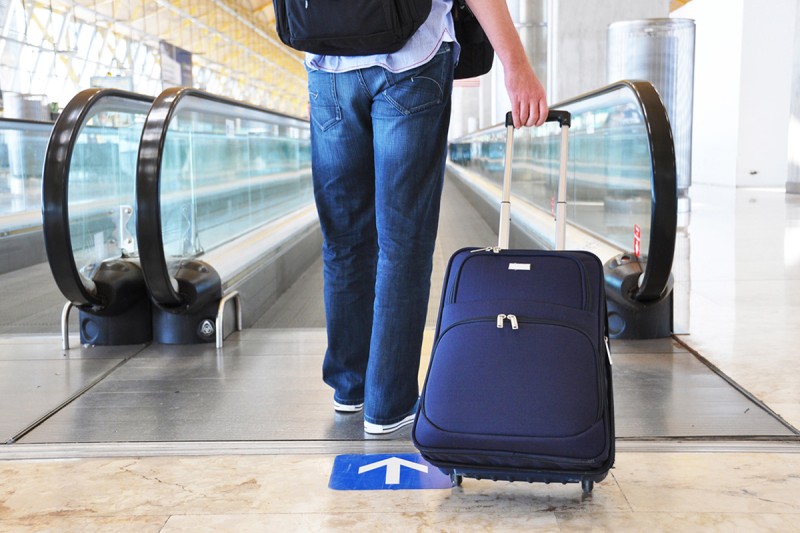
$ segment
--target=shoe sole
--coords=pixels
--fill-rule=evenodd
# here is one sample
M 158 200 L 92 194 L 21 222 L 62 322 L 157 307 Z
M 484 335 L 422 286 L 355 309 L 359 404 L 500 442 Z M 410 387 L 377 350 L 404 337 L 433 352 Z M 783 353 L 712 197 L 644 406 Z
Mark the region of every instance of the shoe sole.
M 334 408 L 336 412 L 345 413 L 353 413 L 361 411 L 363 408 L 363 403 L 359 404 L 353 405 L 340 404 L 334 401 Z
M 391 433 L 414 422 L 416 414 L 412 414 L 398 422 L 391 424 L 384 425 L 371 423 L 366 421 L 364 423 L 364 431 L 369 434 L 386 434 Z

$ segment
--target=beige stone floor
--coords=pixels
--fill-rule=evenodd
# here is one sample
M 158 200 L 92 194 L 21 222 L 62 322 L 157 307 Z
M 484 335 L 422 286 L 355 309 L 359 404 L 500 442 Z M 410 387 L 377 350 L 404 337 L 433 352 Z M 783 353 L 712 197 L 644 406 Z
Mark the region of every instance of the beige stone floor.
M 374 531 L 721 531 L 800 531 L 800 446 L 785 446 L 773 451 L 702 451 L 620 452 L 611 475 L 586 497 L 577 485 L 551 485 L 465 480 L 461 488 L 441 490 L 365 491 L 336 491 L 326 487 L 334 459 L 333 455 L 279 455 L 135 457 L 0 461 L 1 493 L 0 531 L 74 532 L 113 531 L 149 532 Z

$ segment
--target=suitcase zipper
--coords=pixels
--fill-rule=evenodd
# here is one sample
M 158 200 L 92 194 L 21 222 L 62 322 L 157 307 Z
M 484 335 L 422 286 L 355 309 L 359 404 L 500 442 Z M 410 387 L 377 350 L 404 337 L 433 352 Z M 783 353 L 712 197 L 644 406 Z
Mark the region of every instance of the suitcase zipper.
M 513 330 L 519 330 L 519 324 L 540 324 L 566 328 L 584 335 L 592 345 L 591 339 L 588 334 L 581 329 L 570 325 L 555 321 L 540 319 L 521 319 L 513 314 L 499 314 L 495 316 L 483 316 L 460 320 L 449 325 L 439 334 L 435 341 L 432 352 L 434 358 L 439 344 L 443 337 L 451 330 L 459 326 L 475 323 L 482 323 L 494 322 L 497 329 L 503 329 L 505 320 L 510 322 Z M 594 358 L 596 374 L 598 396 L 597 400 L 598 410 L 596 417 L 599 421 L 603 416 L 606 406 L 607 387 L 605 383 L 605 375 L 596 353 Z M 611 355 L 608 337 L 603 336 L 603 343 L 609 363 L 611 365 Z

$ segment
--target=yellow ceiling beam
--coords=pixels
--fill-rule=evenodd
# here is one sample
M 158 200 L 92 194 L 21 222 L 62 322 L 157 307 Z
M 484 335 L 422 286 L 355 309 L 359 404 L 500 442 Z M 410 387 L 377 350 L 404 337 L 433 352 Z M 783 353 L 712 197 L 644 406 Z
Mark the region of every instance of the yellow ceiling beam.
M 264 2 L 251 2 L 252 8 L 253 13 L 260 13 L 267 10 L 272 10 L 273 2 L 271 1 Z
M 670 12 L 674 11 L 678 9 L 691 1 L 692 0 L 671 0 L 670 3 Z

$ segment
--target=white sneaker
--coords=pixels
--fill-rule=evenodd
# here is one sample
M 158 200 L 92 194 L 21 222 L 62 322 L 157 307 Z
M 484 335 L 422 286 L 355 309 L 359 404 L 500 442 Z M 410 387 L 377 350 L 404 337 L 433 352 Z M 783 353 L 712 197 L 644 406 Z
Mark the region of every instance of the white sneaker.
M 408 415 L 400 421 L 390 424 L 383 425 L 379 424 L 371 423 L 365 420 L 364 423 L 364 431 L 369 434 L 385 434 L 393 432 L 414 422 L 416 414 L 414 413 Z
M 334 400 L 334 408 L 336 412 L 347 413 L 353 413 L 361 411 L 363 408 L 363 402 L 358 404 L 350 404 L 352 405 L 345 404 L 341 404 Z

